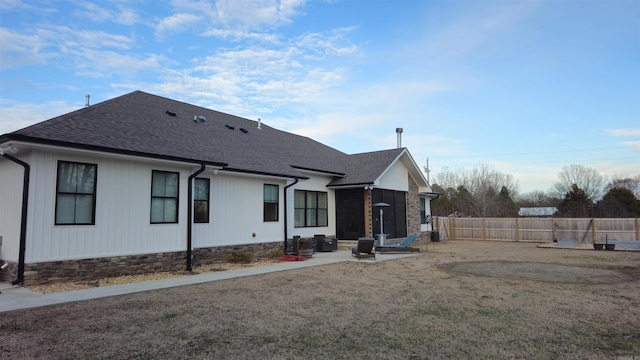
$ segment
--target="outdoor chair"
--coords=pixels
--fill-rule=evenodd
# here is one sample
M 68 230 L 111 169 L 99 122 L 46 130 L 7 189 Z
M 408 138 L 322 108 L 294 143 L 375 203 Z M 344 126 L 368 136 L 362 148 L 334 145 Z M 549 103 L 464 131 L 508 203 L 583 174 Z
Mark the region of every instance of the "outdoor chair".
M 417 238 L 416 234 L 411 234 L 404 239 L 401 243 L 392 245 L 381 245 L 375 246 L 375 250 L 382 253 L 387 252 L 420 252 L 419 248 L 409 246 L 414 243 Z
M 365 258 L 373 258 L 375 261 L 374 242 L 375 240 L 372 238 L 359 238 L 356 246 L 352 248 L 352 256 L 358 257 L 358 260 Z

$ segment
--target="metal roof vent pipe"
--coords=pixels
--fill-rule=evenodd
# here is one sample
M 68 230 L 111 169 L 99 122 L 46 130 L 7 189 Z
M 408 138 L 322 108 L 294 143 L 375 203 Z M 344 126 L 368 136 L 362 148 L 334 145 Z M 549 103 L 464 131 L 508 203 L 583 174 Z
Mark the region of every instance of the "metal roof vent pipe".
M 257 127 L 260 131 L 261 129 L 261 118 L 258 118 Z
M 90 105 L 90 94 L 86 94 L 85 96 L 86 98 L 86 102 L 85 107 L 89 107 Z
M 396 128 L 397 138 L 397 148 L 401 148 L 402 146 L 402 136 L 403 128 Z

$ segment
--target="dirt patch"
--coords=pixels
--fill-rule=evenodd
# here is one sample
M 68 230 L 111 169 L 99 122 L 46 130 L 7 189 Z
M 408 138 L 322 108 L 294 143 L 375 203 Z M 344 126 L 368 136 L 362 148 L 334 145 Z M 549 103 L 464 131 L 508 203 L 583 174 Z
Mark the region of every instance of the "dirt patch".
M 593 268 L 589 267 L 572 266 L 550 263 L 526 262 L 502 261 L 476 261 L 446 264 L 442 266 L 446 271 L 470 275 L 522 280 L 528 280 L 544 282 L 559 283 L 590 284 L 611 284 L 632 281 L 636 280 L 634 276 L 613 270 Z

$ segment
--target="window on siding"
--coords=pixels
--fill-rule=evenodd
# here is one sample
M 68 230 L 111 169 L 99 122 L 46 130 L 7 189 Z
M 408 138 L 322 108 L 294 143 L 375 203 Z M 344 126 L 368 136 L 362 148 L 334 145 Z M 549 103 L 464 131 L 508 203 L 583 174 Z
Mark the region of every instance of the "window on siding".
M 97 164 L 90 164 L 62 161 L 58 161 L 58 167 L 56 193 L 55 225 L 95 225 L 95 211 Z
M 279 193 L 279 186 L 275 185 L 265 184 L 264 186 L 263 215 L 263 219 L 265 222 L 278 221 Z
M 296 190 L 294 196 L 294 202 L 295 212 L 294 219 L 295 227 L 319 227 L 328 226 L 328 197 L 326 192 Z
M 210 180 L 203 178 L 196 178 L 194 182 L 194 223 L 208 223 L 209 221 Z
M 153 171 L 152 172 L 151 210 L 151 224 L 166 223 L 178 223 L 178 200 L 179 178 L 179 174 L 175 172 Z

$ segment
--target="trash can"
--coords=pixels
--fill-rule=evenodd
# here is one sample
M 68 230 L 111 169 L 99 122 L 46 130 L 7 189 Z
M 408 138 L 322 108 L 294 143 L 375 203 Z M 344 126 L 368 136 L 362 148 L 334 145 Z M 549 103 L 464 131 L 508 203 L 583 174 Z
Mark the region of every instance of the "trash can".
M 439 231 L 432 231 L 431 234 L 431 241 L 434 242 L 439 242 L 440 240 L 440 236 Z

